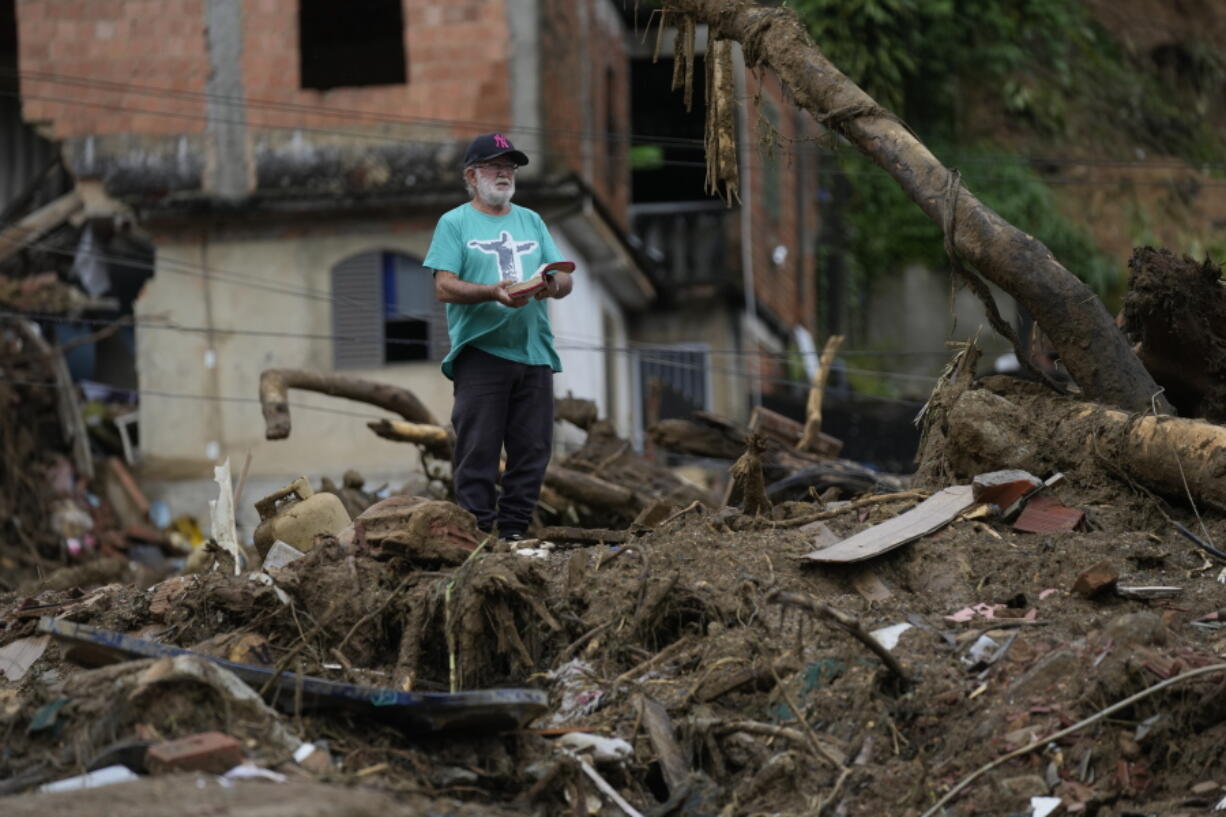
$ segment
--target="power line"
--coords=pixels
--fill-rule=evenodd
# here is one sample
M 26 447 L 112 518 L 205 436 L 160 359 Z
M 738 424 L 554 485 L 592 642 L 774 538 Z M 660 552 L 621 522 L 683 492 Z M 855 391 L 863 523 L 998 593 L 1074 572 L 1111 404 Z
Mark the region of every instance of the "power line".
M 436 316 L 431 312 L 384 312 L 382 302 L 372 302 L 347 296 L 336 297 L 313 289 L 298 289 L 288 285 L 262 284 L 252 280 L 252 276 L 218 270 L 212 267 L 170 258 L 162 258 L 155 264 L 133 257 L 94 252 L 90 254 L 96 258 L 154 272 L 165 268 L 168 272 L 219 281 L 242 287 L 247 287 L 310 299 L 377 310 L 388 317 L 432 320 Z M 320 333 L 311 334 L 211 327 L 182 327 L 183 331 L 223 334 L 246 334 L 303 338 L 307 339 L 356 340 L 352 337 Z M 926 352 L 909 351 L 850 350 L 840 353 L 844 356 L 946 356 L 942 351 Z M 790 358 L 789 354 L 752 351 L 740 349 L 713 349 L 706 353 L 719 356 L 751 356 L 785 360 Z M 33 246 L 49 253 L 73 257 L 76 252 L 35 242 Z M 407 339 L 387 339 L 390 344 L 423 345 L 429 342 Z M 141 324 L 153 328 L 166 328 L 167 324 L 151 322 Z M 659 348 L 657 344 L 639 343 L 640 348 L 654 349 Z M 618 347 L 600 346 L 591 349 L 619 351 Z M 558 339 L 578 340 L 559 334 Z M 58 316 L 44 315 L 44 319 L 50 320 Z
M 665 346 L 642 344 L 635 346 L 619 346 L 577 342 L 554 343 L 557 350 L 601 353 L 610 352 L 636 356 L 640 362 L 666 364 L 676 369 L 730 374 L 808 387 L 806 382 L 785 378 L 772 378 L 747 371 L 748 367 L 729 368 L 685 363 L 669 356 L 674 350 Z M 128 325 L 144 329 L 174 331 L 186 333 L 266 337 L 352 342 L 358 338 L 324 333 L 307 333 L 220 327 L 186 326 L 175 323 L 155 321 L 130 321 Z M 49 313 L 0 311 L 0 318 L 23 318 L 61 324 L 79 324 L 93 326 L 110 326 L 114 321 L 103 319 L 69 317 Z M 912 373 L 849 367 L 840 367 L 841 371 L 850 374 L 885 377 L 889 379 L 934 383 L 938 377 L 934 375 L 919 375 Z M 773 353 L 742 350 L 718 350 L 694 349 L 693 351 L 709 355 L 717 354 L 788 361 L 793 357 L 784 353 Z M 389 345 L 428 346 L 429 340 L 387 338 L 384 342 Z
M 451 146 L 455 141 L 431 140 L 360 131 L 301 125 L 271 125 L 181 112 L 142 108 L 76 99 L 0 90 L 0 95 L 27 99 L 203 122 L 213 122 L 274 130 L 286 130 L 387 143 Z M 1141 160 L 1084 159 L 1063 159 L 1055 157 L 1015 157 L 995 158 L 990 156 L 950 155 L 944 161 L 959 164 L 985 164 L 997 166 L 1013 166 L 1042 164 L 1069 167 L 1087 166 L 1185 170 L 1194 174 L 1226 169 L 1226 165 L 1203 164 L 1197 169 L 1181 163 L 1156 164 Z M 1132 186 L 1170 187 L 1175 180 L 1149 180 L 1042 176 L 1044 183 L 1067 186 L 1111 186 L 1126 183 Z M 757 162 L 759 167 L 782 156 L 791 159 L 801 155 L 802 149 L 775 149 L 775 156 L 765 155 L 760 151 L 747 152 L 750 161 Z M 864 172 L 840 168 L 824 168 L 823 173 L 848 177 L 886 175 L 882 169 L 870 164 Z M 982 185 L 1010 185 L 1018 183 L 1016 178 L 964 175 L 964 181 Z M 668 167 L 706 168 L 703 160 L 659 159 L 655 165 Z M 596 142 L 603 136 L 612 144 L 623 140 L 620 136 L 610 133 L 582 134 L 572 137 L 581 142 Z M 560 158 L 584 158 L 588 153 L 542 148 L 541 154 Z M 1226 187 L 1226 181 L 1199 181 L 1202 187 Z M 835 152 L 814 148 L 813 153 L 820 157 L 835 157 Z M 671 146 L 663 142 L 641 142 L 640 146 Z M 372 112 L 350 111 L 353 116 L 379 115 Z M 855 154 L 858 160 L 869 162 L 865 158 Z M 339 115 L 343 109 L 331 109 Z M 297 106 L 309 111 L 310 107 Z
M 172 399 L 181 399 L 225 403 L 261 403 L 259 398 L 198 394 L 191 394 L 143 389 L 134 390 L 103 383 L 96 383 L 115 393 L 142 398 L 148 396 Z M 295 403 L 290 405 L 294 410 L 308 411 L 352 417 L 367 420 L 377 420 L 384 419 L 385 415 L 355 412 L 332 408 Z M 41 387 L 59 389 L 70 387 L 56 382 L 36 381 L 0 376 L 0 382 L 31 387 Z
M 503 123 L 475 120 L 462 120 L 390 114 L 374 111 L 313 104 L 307 104 L 169 88 L 94 78 L 26 70 L 18 71 L 0 69 L 0 76 L 7 75 L 15 78 L 76 87 L 99 88 L 117 92 L 204 102 L 219 102 L 224 105 L 270 111 L 330 116 L 346 120 L 358 119 L 376 124 L 421 125 L 443 129 L 504 130 Z M 549 127 L 527 127 L 517 126 L 512 129 L 517 134 L 545 134 L 591 141 L 603 138 L 613 143 L 632 142 L 641 146 L 679 147 L 704 150 L 704 140 L 700 137 L 673 137 L 645 134 L 622 134 L 616 131 L 583 130 Z
M 269 111 L 331 116 L 339 119 L 368 121 L 377 124 L 423 125 L 440 128 L 499 129 L 503 123 L 389 114 L 368 110 L 263 99 L 256 97 L 237 97 L 203 91 L 193 91 L 50 72 L 0 69 L 0 75 L 52 84 L 109 90 L 114 92 L 222 104 Z M 949 153 L 944 160 L 961 164 L 1010 164 L 1049 165 L 1065 167 L 1134 167 L 1152 169 L 1226 170 L 1224 163 L 1203 163 L 1195 169 L 1177 160 L 1121 159 L 1106 157 L 1084 158 L 1021 154 L 980 154 Z M 699 137 L 674 137 L 637 133 L 622 134 L 616 131 L 582 130 L 548 127 L 514 127 L 516 133 L 548 134 L 588 141 L 628 142 L 638 146 L 678 147 L 702 151 L 705 141 Z M 793 151 L 775 146 L 774 152 L 790 156 L 803 153 L 829 157 L 841 155 L 810 140 L 791 139 L 787 143 L 798 146 Z M 443 145 L 453 142 L 412 139 L 354 131 L 340 131 L 321 129 L 321 133 L 403 142 Z M 114 105 L 30 94 L 31 99 L 116 109 Z M 135 108 L 134 112 L 187 117 L 209 122 L 209 116 Z M 301 126 L 274 126 L 278 129 L 313 131 L 317 129 Z M 686 163 L 703 167 L 703 162 Z M 4 92 L 21 97 L 20 92 Z
M 682 362 L 669 355 L 672 350 L 662 347 L 633 349 L 625 347 L 581 345 L 577 346 L 559 343 L 554 348 L 564 351 L 614 352 L 634 356 L 636 362 L 669 366 L 673 370 L 700 372 L 706 374 L 721 374 L 800 389 L 810 388 L 806 382 L 750 371 L 750 367 L 738 366 L 734 368 Z M 885 371 L 844 368 L 847 373 L 935 383 L 937 377 Z M 257 330 L 211 330 L 206 327 L 186 327 L 155 323 L 146 325 L 133 323 L 144 328 L 189 332 L 216 332 L 220 334 L 266 334 Z M 873 401 L 909 404 L 915 401 L 870 394 L 856 391 L 854 397 Z M 79 322 L 91 324 L 108 324 L 109 322 L 96 319 L 77 319 L 52 316 L 50 322 Z M 188 398 L 192 395 L 143 391 L 133 394 Z M 13 313 L 0 313 L 0 317 L 14 317 L 33 318 L 31 314 Z M 295 338 L 308 336 L 295 333 L 271 333 L 275 336 Z M 390 338 L 387 343 L 425 344 L 426 341 L 397 341 Z M 224 398 L 232 401 L 260 402 L 253 398 Z M 337 336 L 311 335 L 312 339 L 333 338 Z M 826 391 L 832 393 L 838 392 L 836 388 L 827 386 Z M 749 351 L 745 356 L 759 356 Z M 201 399 L 215 399 L 203 395 Z M 369 415 L 352 415 L 370 418 Z

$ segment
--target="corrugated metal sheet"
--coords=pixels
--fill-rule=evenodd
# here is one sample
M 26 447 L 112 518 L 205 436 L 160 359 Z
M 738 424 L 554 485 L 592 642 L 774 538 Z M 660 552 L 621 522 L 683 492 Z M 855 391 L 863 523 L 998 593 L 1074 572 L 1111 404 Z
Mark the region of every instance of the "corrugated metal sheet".
M 37 135 L 34 130 L 22 121 L 19 100 L 13 97 L 0 96 L 0 211 L 4 210 L 12 200 L 22 193 L 30 182 L 45 169 L 57 153 L 57 145 Z

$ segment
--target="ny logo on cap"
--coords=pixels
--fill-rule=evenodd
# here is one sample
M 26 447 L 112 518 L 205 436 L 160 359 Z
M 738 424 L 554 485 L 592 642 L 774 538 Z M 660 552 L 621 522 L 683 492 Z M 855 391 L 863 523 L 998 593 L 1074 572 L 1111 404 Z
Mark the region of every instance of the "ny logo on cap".
M 497 147 L 505 149 L 511 149 L 511 144 L 502 134 L 494 134 L 493 139 Z

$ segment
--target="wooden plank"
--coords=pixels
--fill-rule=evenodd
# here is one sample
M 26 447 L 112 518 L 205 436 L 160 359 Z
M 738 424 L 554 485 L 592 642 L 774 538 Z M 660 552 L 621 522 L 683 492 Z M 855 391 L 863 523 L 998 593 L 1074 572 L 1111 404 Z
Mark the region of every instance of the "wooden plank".
M 944 489 L 909 511 L 894 518 L 856 534 L 830 547 L 805 554 L 802 558 L 809 561 L 824 563 L 849 563 L 862 561 L 887 552 L 909 542 L 938 530 L 974 504 L 971 485 L 962 485 Z
M 635 700 L 641 718 L 647 729 L 648 735 L 660 763 L 662 773 L 671 795 L 681 789 L 689 779 L 690 767 L 681 748 L 676 739 L 674 726 L 663 705 L 653 699 L 640 694 Z
M 26 216 L 15 224 L 0 231 L 0 264 L 14 255 L 25 246 L 61 224 L 83 206 L 82 200 L 75 189 Z

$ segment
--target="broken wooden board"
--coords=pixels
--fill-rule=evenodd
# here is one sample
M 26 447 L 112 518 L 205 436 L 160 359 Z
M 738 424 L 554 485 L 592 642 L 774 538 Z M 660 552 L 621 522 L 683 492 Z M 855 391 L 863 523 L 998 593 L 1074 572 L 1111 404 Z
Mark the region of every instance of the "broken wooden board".
M 824 563 L 852 563 L 875 557 L 937 530 L 949 523 L 974 503 L 971 485 L 947 487 L 914 508 L 894 518 L 860 532 L 827 548 L 806 553 L 802 558 L 809 561 Z
M 474 690 L 455 693 L 424 693 L 338 682 L 289 672 L 279 672 L 272 667 L 234 662 L 185 649 L 82 624 L 43 616 L 37 628 L 72 647 L 71 659 L 87 665 L 100 665 L 137 657 L 156 658 L 167 656 L 192 655 L 223 667 L 254 688 L 259 689 L 271 680 L 272 703 L 292 707 L 298 695 L 304 707 L 310 709 L 342 709 L 396 723 L 403 728 L 416 732 L 455 730 L 498 732 L 522 727 L 548 709 L 548 695 L 544 691 L 529 689 Z
M 7 260 L 26 246 L 60 225 L 84 205 L 78 192 L 73 190 L 29 214 L 15 224 L 11 224 L 0 231 L 0 263 Z

